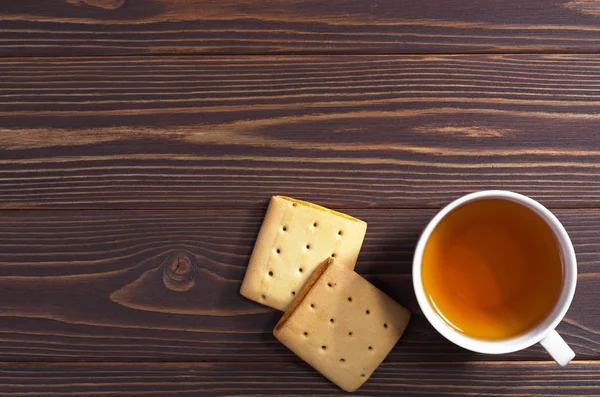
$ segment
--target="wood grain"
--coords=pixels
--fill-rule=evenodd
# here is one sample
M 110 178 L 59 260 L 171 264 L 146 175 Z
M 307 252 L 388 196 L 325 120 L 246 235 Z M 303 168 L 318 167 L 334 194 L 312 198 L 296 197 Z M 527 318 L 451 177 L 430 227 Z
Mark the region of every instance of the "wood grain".
M 474 4 L 466 0 L 412 1 L 377 0 L 373 1 L 277 0 L 229 0 L 221 1 L 199 0 L 30 0 L 26 1 L 3 1 L 0 5 L 0 55 L 10 56 L 21 55 L 149 54 L 186 53 L 202 54 L 211 53 L 440 53 L 527 52 L 597 52 L 600 47 L 600 8 L 595 0 L 538 0 L 525 2 L 517 0 L 494 0 Z
M 75 395 L 130 396 L 151 396 L 162 395 L 222 397 L 229 396 L 295 396 L 304 395 L 321 396 L 348 395 L 303 363 L 200 363 L 142 363 L 15 364 L 11 363 L 0 365 L 0 396 L 16 396 L 29 395 L 58 397 Z M 512 397 L 547 396 L 598 396 L 600 392 L 600 364 L 596 362 L 574 362 L 562 370 L 552 362 L 470 362 L 466 363 L 427 363 L 383 364 L 375 372 L 371 378 L 355 395 L 364 396 L 508 396 Z
M 600 6 L 597 0 L 404 1 L 244 0 L 34 0 L 0 1 L 0 397 L 32 395 L 177 396 L 344 395 L 275 340 L 270 332 L 282 314 L 244 299 L 238 291 L 270 195 L 286 194 L 348 212 L 370 223 L 357 271 L 415 313 L 403 339 L 357 396 L 600 396 L 600 249 L 600 130 Z M 443 339 L 421 315 L 411 286 L 411 259 L 420 231 L 440 206 L 470 191 L 498 188 L 523 192 L 553 209 L 573 239 L 579 263 L 578 289 L 572 306 L 558 330 L 578 356 L 566 369 L 559 369 L 539 346 L 495 358 L 462 350 Z
M 0 208 L 125 208 L 214 207 L 256 208 L 270 195 L 281 192 L 337 208 L 380 207 L 438 207 L 467 192 L 491 188 L 515 190 L 531 196 L 552 207 L 594 207 L 600 205 L 599 157 L 600 55 L 501 56 L 402 56 L 210 57 L 2 59 L 0 67 Z
M 4 360 L 67 360 L 273 361 L 298 362 L 297 358 L 275 340 L 271 333 L 282 314 L 243 298 L 238 291 L 265 211 L 258 208 L 249 210 L 147 211 L 0 211 L 0 354 Z M 487 360 L 488 356 L 471 353 L 454 346 L 437 334 L 420 313 L 412 288 L 411 273 L 412 255 L 419 233 L 435 211 L 411 209 L 395 210 L 367 209 L 347 212 L 368 222 L 368 231 L 356 270 L 415 314 L 404 336 L 388 358 L 389 362 Z M 600 311 L 597 286 L 600 281 L 600 254 L 596 243 L 600 237 L 600 210 L 569 209 L 555 211 L 573 238 L 579 262 L 579 283 L 574 302 L 559 330 L 580 359 L 600 359 Z M 504 360 L 548 360 L 547 353 L 537 346 L 521 352 L 498 357 Z

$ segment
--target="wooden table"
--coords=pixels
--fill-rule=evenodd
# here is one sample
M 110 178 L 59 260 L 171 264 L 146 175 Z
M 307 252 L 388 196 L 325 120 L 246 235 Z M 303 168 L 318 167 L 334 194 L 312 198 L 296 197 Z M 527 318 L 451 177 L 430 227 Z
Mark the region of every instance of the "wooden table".
M 6 0 L 0 8 L 0 395 L 181 396 L 344 395 L 275 340 L 270 333 L 281 314 L 240 297 L 238 290 L 270 195 L 285 194 L 345 211 L 368 222 L 369 228 L 356 270 L 415 314 L 401 342 L 356 396 L 600 395 L 600 55 L 600 7 L 595 0 L 394 1 L 256 0 Z M 420 314 L 411 285 L 411 257 L 419 233 L 438 208 L 464 193 L 491 188 L 509 189 L 529 195 L 554 210 L 572 236 L 579 261 L 578 287 L 574 302 L 559 330 L 578 356 L 566 369 L 559 369 L 539 346 L 505 356 L 486 356 L 459 349 L 440 337 Z

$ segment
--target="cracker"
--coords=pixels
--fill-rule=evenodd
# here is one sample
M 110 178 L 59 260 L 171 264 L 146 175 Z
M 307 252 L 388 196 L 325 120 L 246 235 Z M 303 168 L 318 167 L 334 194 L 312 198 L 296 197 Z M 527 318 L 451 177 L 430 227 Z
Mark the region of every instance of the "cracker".
M 385 358 L 401 337 L 410 318 L 410 313 L 404 308 L 355 272 L 328 259 L 315 271 L 305 287 L 276 326 L 274 334 L 277 339 L 324 376 L 344 390 L 355 391 L 366 381 Z
M 243 296 L 260 303 L 283 311 L 287 308 L 304 285 L 316 267 L 328 257 L 334 257 L 348 269 L 354 269 L 366 231 L 366 223 L 350 216 L 313 204 L 281 196 L 273 196 L 271 200 L 254 248 L 240 291 Z

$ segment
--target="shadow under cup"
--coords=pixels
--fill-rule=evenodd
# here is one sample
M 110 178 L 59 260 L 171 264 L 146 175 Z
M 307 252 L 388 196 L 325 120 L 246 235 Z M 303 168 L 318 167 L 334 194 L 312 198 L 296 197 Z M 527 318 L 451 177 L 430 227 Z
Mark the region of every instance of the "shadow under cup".
M 564 228 L 552 213 L 536 201 L 516 193 L 501 191 L 487 191 L 468 195 L 452 203 L 435 216 L 423 233 L 417 247 L 413 264 L 413 278 L 416 295 L 423 312 L 435 328 L 450 341 L 471 350 L 486 353 L 505 353 L 522 349 L 542 340 L 563 317 L 572 299 L 576 277 L 576 265 L 573 247 Z

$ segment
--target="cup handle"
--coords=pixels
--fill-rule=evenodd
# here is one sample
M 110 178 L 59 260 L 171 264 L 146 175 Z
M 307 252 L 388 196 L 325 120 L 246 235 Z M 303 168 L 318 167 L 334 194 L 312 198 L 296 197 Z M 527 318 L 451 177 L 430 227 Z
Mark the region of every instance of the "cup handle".
M 556 331 L 557 330 L 552 330 L 545 338 L 540 341 L 541 344 L 558 364 L 563 367 L 567 365 L 575 356 L 575 354 L 573 351 Z

